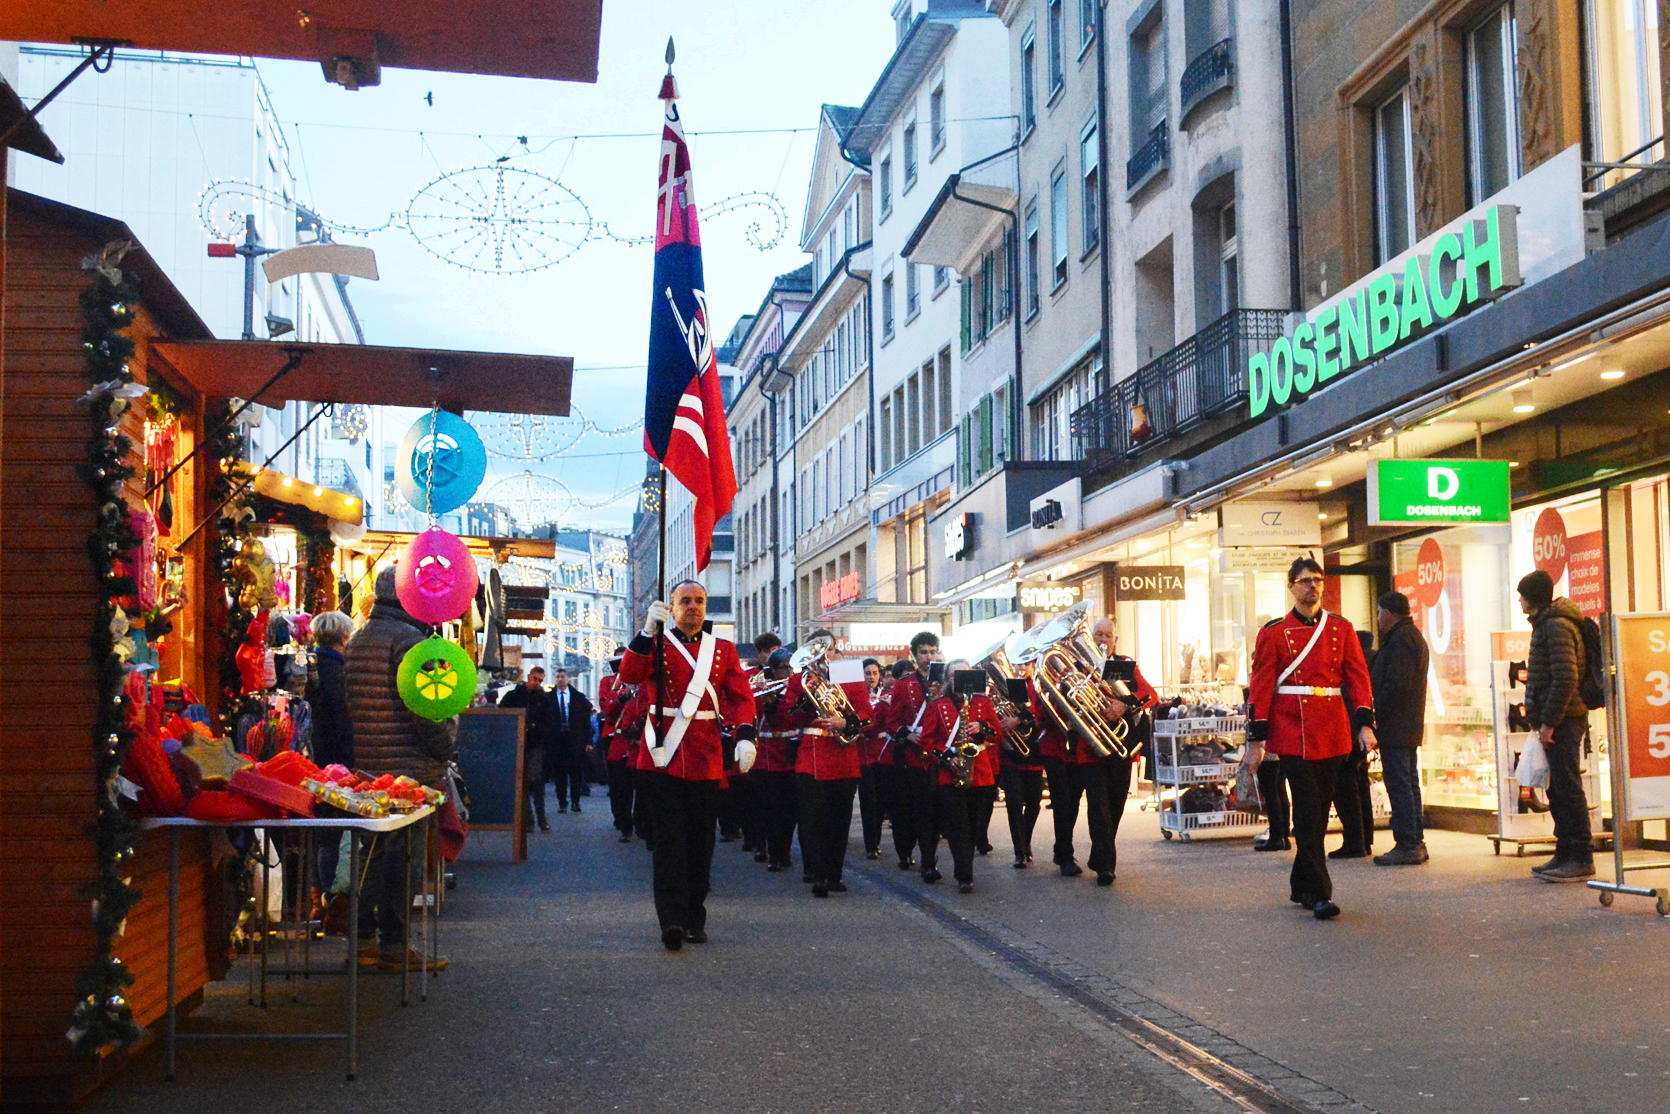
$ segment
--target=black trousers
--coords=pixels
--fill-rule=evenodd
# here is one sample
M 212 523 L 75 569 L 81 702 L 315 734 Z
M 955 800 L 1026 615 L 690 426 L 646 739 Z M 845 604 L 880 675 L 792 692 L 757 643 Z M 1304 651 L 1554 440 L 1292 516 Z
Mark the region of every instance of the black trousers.
M 632 769 L 634 789 L 633 819 L 635 830 L 645 842 L 647 848 L 653 850 L 655 828 L 653 811 L 650 805 L 650 789 L 652 781 L 657 775 L 656 771 Z
M 859 779 L 818 780 L 811 775 L 796 774 L 796 783 L 799 827 L 804 871 L 816 880 L 837 881 L 842 879 L 850 832 L 854 796 L 858 788 Z
M 972 883 L 975 852 L 975 829 L 981 806 L 981 787 L 963 787 L 939 785 L 935 787 L 934 796 L 939 828 L 943 833 L 953 861 L 953 874 L 958 883 Z
M 555 786 L 558 807 L 567 808 L 571 802 L 578 809 L 581 797 L 587 794 L 584 755 L 571 755 L 565 751 L 559 752 L 548 752 L 546 763 L 546 774 Z
M 905 766 L 898 768 L 901 785 L 901 807 L 910 814 L 919 870 L 925 872 L 936 867 L 940 833 L 936 813 L 936 771 Z
M 791 772 L 769 772 L 764 774 L 750 773 L 750 777 L 761 777 L 763 781 L 764 812 L 766 823 L 766 844 L 770 862 L 782 867 L 792 866 L 792 849 L 797 819 L 797 808 L 795 774 Z
M 735 819 L 742 836 L 745 850 L 752 850 L 763 846 L 763 838 L 759 835 L 756 800 L 759 783 L 752 774 L 731 774 L 729 792 L 735 811 Z
M 1270 828 L 1269 839 L 1278 842 L 1289 839 L 1291 831 L 1291 811 L 1286 784 L 1282 775 L 1282 766 L 1278 756 L 1269 756 L 1258 765 L 1256 772 L 1258 791 L 1263 801 Z
M 872 767 L 883 809 L 891 824 L 894 849 L 899 860 L 903 861 L 914 857 L 916 840 L 916 815 L 909 801 L 903 767 L 887 762 Z
M 719 790 L 718 781 L 687 781 L 659 771 L 648 774 L 649 803 L 656 835 L 653 857 L 654 899 L 661 929 L 676 926 L 689 930 L 704 929 L 706 918 L 705 900 L 710 888 L 710 873 L 715 844 L 715 824 Z
M 524 781 L 524 813 L 531 812 L 533 820 L 542 826 L 547 823 L 545 792 L 545 785 L 544 780 L 530 784 Z
M 976 850 L 982 853 L 989 853 L 991 846 L 989 836 L 989 828 L 998 794 L 998 786 L 987 786 L 971 787 L 971 791 L 976 795 L 977 806 L 974 815 L 974 825 L 972 833 Z
M 1306 904 L 1332 899 L 1332 884 L 1328 869 L 1324 843 L 1333 788 L 1339 777 L 1339 768 L 1348 761 L 1348 756 L 1311 760 L 1285 755 L 1280 758 L 1282 772 L 1292 792 L 1292 821 L 1295 858 L 1290 877 L 1291 896 Z
M 1555 727 L 1552 743 L 1545 748 L 1550 768 L 1549 803 L 1555 830 L 1557 859 L 1582 863 L 1593 862 L 1593 853 L 1589 811 L 1581 778 L 1581 751 L 1588 728 L 1586 719 L 1567 719 Z
M 1353 852 L 1366 852 L 1372 849 L 1374 828 L 1367 753 L 1359 755 L 1354 751 L 1341 763 L 1331 796 L 1333 806 L 1340 818 L 1344 840 L 1341 848 Z
M 724 788 L 720 791 L 717 812 L 717 822 L 720 835 L 734 840 L 742 832 L 741 815 L 743 794 L 738 791 L 739 778 L 730 778 Z
M 880 766 L 872 764 L 863 766 L 857 789 L 864 849 L 867 856 L 880 851 L 882 826 L 886 808 L 880 787 Z
M 1045 764 L 1048 781 L 1054 827 L 1053 861 L 1060 866 L 1075 861 L 1073 841 L 1080 808 L 1080 800 L 1085 790 L 1083 770 L 1087 767 L 1057 759 L 1046 759 Z
M 630 835 L 634 829 L 633 808 L 634 786 L 633 771 L 629 768 L 627 760 L 608 761 L 609 800 L 615 828 L 624 835 Z
M 1086 865 L 1092 872 L 1116 872 L 1117 854 L 1116 841 L 1132 779 L 1133 762 L 1115 757 L 1076 767 L 1084 790 L 1091 847 Z
M 358 938 L 363 945 L 376 939 L 384 952 L 398 952 L 406 938 L 406 926 L 410 900 L 409 896 L 410 874 L 413 860 L 409 853 L 407 832 L 392 832 L 361 840 L 363 884 L 359 906 Z
M 1012 845 L 1017 860 L 1030 860 L 1032 856 L 1031 843 L 1036 823 L 1041 811 L 1044 775 L 1042 770 L 1006 767 L 1000 772 Z

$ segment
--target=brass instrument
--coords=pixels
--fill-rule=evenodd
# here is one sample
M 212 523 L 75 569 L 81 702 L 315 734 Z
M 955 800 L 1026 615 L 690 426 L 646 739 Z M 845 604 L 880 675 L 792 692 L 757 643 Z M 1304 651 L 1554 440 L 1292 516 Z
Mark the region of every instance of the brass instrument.
M 817 664 L 826 656 L 833 645 L 833 640 L 826 636 L 818 636 L 811 639 L 793 654 L 790 663 L 791 669 L 801 675 L 803 695 L 818 717 L 841 720 L 843 725 L 838 732 L 839 741 L 849 745 L 857 742 L 862 732 L 861 719 L 842 688 L 830 680 L 817 668 Z
M 754 697 L 758 701 L 766 697 L 778 696 L 786 689 L 788 682 L 788 677 L 779 680 L 771 678 L 768 671 L 763 669 L 750 677 L 750 683 Z
M 1090 602 L 1083 602 L 1025 633 L 1013 648 L 1011 660 L 1016 665 L 1034 665 L 1034 678 L 1045 708 L 1063 732 L 1082 739 L 1099 758 L 1115 756 L 1128 760 L 1133 754 L 1126 742 L 1130 727 L 1123 717 L 1112 713 L 1111 705 L 1117 701 L 1128 709 L 1134 704 L 1127 687 L 1102 679 L 1102 656 L 1091 638 Z
M 1029 709 L 1018 707 L 1009 699 L 1007 684 L 1008 680 L 1023 679 L 1026 675 L 1023 669 L 1015 665 L 1008 655 L 1008 647 L 1017 636 L 1012 636 L 994 645 L 976 666 L 986 671 L 991 679 L 988 685 L 988 693 L 1000 718 L 1014 718 L 1022 722 L 1004 732 L 1002 742 L 1007 748 L 1022 757 L 1030 757 L 1032 753 L 1031 743 L 1036 730 L 1036 724 L 1027 725 L 1030 718 Z
M 956 735 L 949 742 L 942 759 L 953 774 L 957 786 L 967 788 L 972 782 L 974 760 L 984 751 L 984 745 L 971 736 L 978 723 L 967 716 L 966 712 L 960 721 Z

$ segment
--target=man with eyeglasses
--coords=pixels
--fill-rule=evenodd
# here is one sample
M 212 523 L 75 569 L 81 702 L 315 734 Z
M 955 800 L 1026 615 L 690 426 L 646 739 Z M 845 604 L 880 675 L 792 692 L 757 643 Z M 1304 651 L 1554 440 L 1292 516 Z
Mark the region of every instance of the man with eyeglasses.
M 1352 752 L 1353 734 L 1366 750 L 1376 749 L 1372 689 L 1362 650 L 1351 622 L 1325 611 L 1321 603 L 1325 580 L 1322 567 L 1310 557 L 1300 557 L 1290 567 L 1287 584 L 1296 604 L 1290 613 L 1262 627 L 1256 641 L 1250 683 L 1250 737 L 1280 759 L 1282 772 L 1292 791 L 1292 824 L 1296 855 L 1290 878 L 1290 900 L 1309 909 L 1319 921 L 1339 916 L 1340 908 L 1334 903 L 1324 844 L 1330 798 L 1341 766 Z

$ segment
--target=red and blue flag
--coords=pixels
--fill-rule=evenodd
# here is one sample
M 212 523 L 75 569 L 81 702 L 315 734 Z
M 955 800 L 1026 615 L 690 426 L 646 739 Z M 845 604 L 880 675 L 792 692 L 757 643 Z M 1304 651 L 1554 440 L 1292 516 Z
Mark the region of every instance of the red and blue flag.
M 645 450 L 693 495 L 695 544 L 698 571 L 705 569 L 710 557 L 715 523 L 729 513 L 737 489 L 706 296 L 689 152 L 678 109 L 676 83 L 669 72 L 659 93 L 665 112 L 661 146 L 655 241 L 654 279 L 645 410 Z

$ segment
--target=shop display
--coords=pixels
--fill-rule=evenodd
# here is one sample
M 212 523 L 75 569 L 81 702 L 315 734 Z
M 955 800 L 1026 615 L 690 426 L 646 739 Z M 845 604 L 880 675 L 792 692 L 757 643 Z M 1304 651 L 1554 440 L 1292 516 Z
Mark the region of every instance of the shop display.
M 427 515 L 444 514 L 463 506 L 474 496 L 485 477 L 487 460 L 486 448 L 479 435 L 469 423 L 457 415 L 437 409 L 413 423 L 401 443 L 395 465 L 396 482 L 401 494 L 413 508 Z
M 397 670 L 397 689 L 404 703 L 415 714 L 437 722 L 455 716 L 469 706 L 475 695 L 477 678 L 476 667 L 463 647 L 433 635 L 408 651 Z
M 1253 834 L 1261 823 L 1259 802 L 1238 795 L 1237 780 L 1247 721 L 1239 709 L 1222 703 L 1193 703 L 1164 708 L 1154 721 L 1152 778 L 1163 838 L 1189 840 L 1192 834 L 1209 829 L 1215 834 Z
M 436 526 L 414 536 L 402 551 L 396 565 L 396 590 L 402 605 L 410 615 L 422 622 L 436 624 L 458 619 L 468 610 L 479 585 L 474 559 L 466 545 L 454 535 Z

